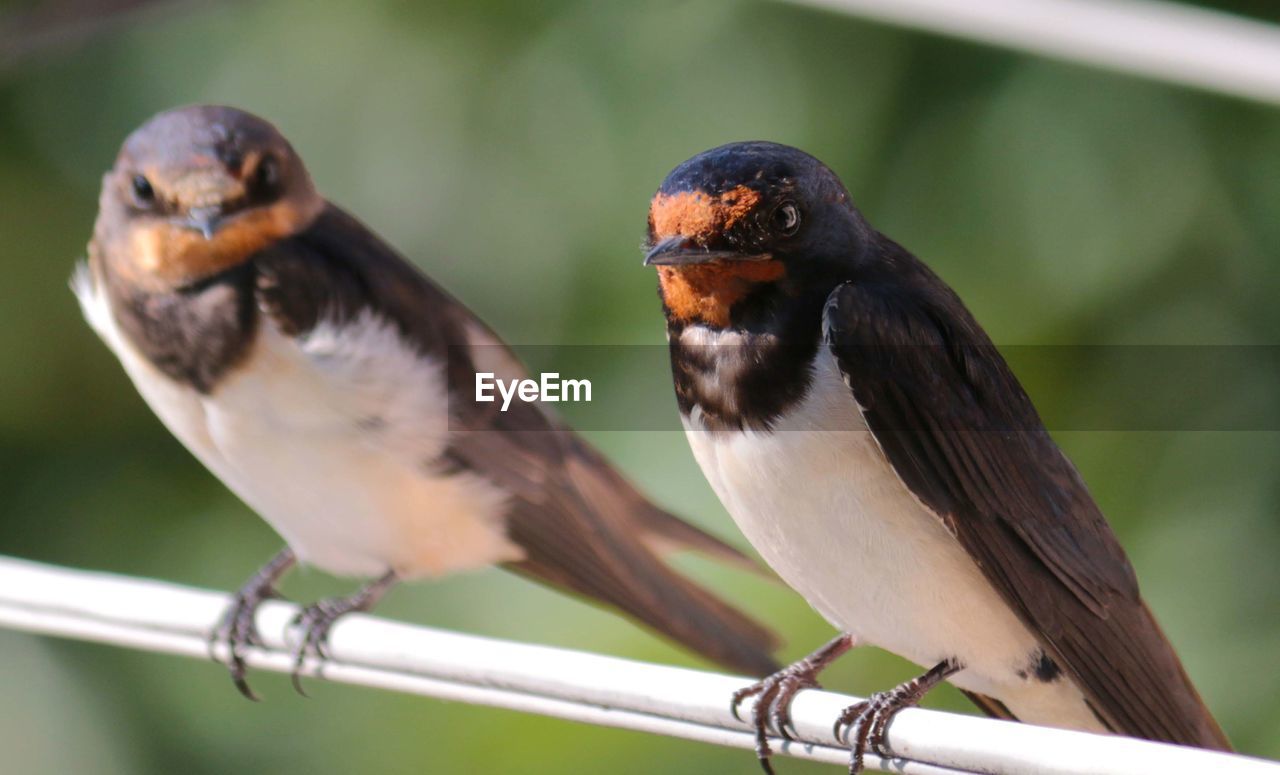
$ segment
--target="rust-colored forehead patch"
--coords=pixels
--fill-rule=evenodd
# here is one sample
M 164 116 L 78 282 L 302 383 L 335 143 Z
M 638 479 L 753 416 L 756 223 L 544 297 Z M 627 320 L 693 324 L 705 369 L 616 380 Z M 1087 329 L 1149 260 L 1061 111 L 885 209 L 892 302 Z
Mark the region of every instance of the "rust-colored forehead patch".
M 724 232 L 750 213 L 759 204 L 761 197 L 759 193 L 745 186 L 738 186 L 716 197 L 697 191 L 655 195 L 651 203 L 650 216 L 654 239 L 659 240 L 674 236 L 680 236 L 705 244 L 711 237 Z

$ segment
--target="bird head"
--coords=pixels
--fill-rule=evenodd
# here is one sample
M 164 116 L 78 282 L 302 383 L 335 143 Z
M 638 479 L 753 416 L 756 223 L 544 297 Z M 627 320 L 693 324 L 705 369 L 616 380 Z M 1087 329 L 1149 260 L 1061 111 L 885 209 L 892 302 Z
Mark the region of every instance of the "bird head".
M 818 160 L 794 148 L 770 142 L 745 142 L 726 145 L 701 153 L 678 166 L 667 176 L 650 203 L 645 264 L 657 267 L 662 295 L 670 314 L 679 319 L 717 326 L 728 325 L 734 305 L 761 289 L 803 281 L 804 276 L 832 260 L 848 260 L 865 241 L 868 228 L 852 205 L 848 193 L 835 174 Z
M 113 256 L 118 269 L 143 286 L 174 287 L 196 282 L 239 264 L 263 248 L 304 228 L 324 207 L 301 160 L 284 137 L 269 122 L 234 108 L 202 105 L 176 109 L 156 115 L 127 137 L 112 169 L 104 177 L 95 232 L 95 249 Z

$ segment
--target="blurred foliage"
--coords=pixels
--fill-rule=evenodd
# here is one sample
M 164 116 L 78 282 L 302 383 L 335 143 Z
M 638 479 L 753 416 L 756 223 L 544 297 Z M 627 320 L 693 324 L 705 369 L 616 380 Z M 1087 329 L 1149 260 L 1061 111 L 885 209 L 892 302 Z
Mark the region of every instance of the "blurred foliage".
M 0 76 L 0 553 L 229 589 L 277 549 L 278 539 L 182 450 L 153 417 L 81 318 L 64 282 L 91 229 L 98 181 L 126 133 L 155 111 L 187 102 L 227 102 L 264 114 L 294 140 L 324 192 L 371 224 L 512 340 L 526 344 L 662 342 L 653 275 L 638 265 L 647 199 L 668 169 L 697 151 L 732 140 L 766 138 L 804 147 L 837 169 L 872 222 L 917 252 L 957 288 L 1000 344 L 1277 344 L 1280 276 L 1280 110 L 770 3 L 404 2 L 326 4 L 274 1 L 196 5 L 21 58 Z M 7 772 L 753 772 L 746 752 L 337 686 L 314 686 L 314 700 L 297 699 L 279 677 L 258 676 L 266 702 L 244 703 L 217 666 L 0 632 L 0 743 Z M 1280 435 L 1273 432 L 1193 433 L 1059 433 L 1130 551 L 1147 595 L 1207 700 L 1243 751 L 1280 758 L 1280 519 Z M 686 664 L 692 659 L 607 613 L 495 571 L 397 590 L 382 613 L 449 628 Z M 711 529 L 739 540 L 676 432 L 592 432 L 591 437 L 658 499 Z M 791 593 L 691 559 L 687 567 L 782 629 L 795 657 L 830 637 L 829 628 Z M 865 648 L 831 670 L 828 687 L 863 692 L 885 687 L 912 672 L 896 658 Z M 1102 401 L 1087 365 L 1061 375 L 1023 374 L 1036 401 L 1059 410 Z M 1205 412 L 1241 393 L 1275 395 L 1276 375 L 1261 366 L 1240 385 L 1195 380 Z M 310 572 L 290 581 L 286 592 L 302 600 L 351 586 Z M 604 383 L 628 381 L 629 363 L 591 363 Z M 964 710 L 965 702 L 947 689 L 929 703 Z M 1266 4 L 1214 2 L 1214 6 L 1264 14 Z M 829 771 L 786 761 L 787 773 Z

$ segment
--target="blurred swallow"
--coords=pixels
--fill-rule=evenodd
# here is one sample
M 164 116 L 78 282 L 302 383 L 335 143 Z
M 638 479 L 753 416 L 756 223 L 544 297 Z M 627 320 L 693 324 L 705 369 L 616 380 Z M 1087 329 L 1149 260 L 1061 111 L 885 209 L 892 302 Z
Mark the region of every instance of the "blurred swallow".
M 300 157 L 271 124 L 228 107 L 196 106 L 159 114 L 130 135 L 104 181 L 89 257 L 72 282 L 86 317 L 117 356 L 146 402 L 190 451 L 283 537 L 288 546 L 239 591 L 215 637 L 227 644 L 232 678 L 246 696 L 244 650 L 258 641 L 253 614 L 295 562 L 310 564 L 334 575 L 374 579 L 356 594 L 305 606 L 299 618 L 298 668 L 307 655 L 325 657 L 328 630 L 343 613 L 369 610 L 397 581 L 440 576 L 495 564 L 614 607 L 711 660 L 754 676 L 774 670 L 772 634 L 671 569 L 659 558 L 667 549 L 692 548 L 750 567 L 752 563 L 735 550 L 650 503 L 580 437 L 532 404 L 516 404 L 503 414 L 469 400 L 478 369 L 514 379 L 524 375 L 519 362 L 490 329 L 359 222 L 318 194 Z
M 786 146 L 757 142 L 726 145 L 695 156 L 671 171 L 650 203 L 647 265 L 657 266 L 679 408 L 695 457 L 708 480 L 748 539 L 773 568 L 843 634 L 806 659 L 735 695 L 734 707 L 753 694 L 758 755 L 769 771 L 766 727 L 771 721 L 786 736 L 789 702 L 799 689 L 814 686 L 821 668 L 862 640 L 930 668 L 923 676 L 847 710 L 836 725 L 836 738 L 852 739 L 854 771 L 868 749 L 882 752 L 888 719 L 945 679 L 959 687 L 990 715 L 1038 724 L 1121 734 L 1217 749 L 1230 747 L 1141 597 L 1132 567 L 1075 468 L 1051 439 L 1026 393 L 982 329 L 954 292 L 919 260 L 866 223 L 836 175 L 808 154 Z

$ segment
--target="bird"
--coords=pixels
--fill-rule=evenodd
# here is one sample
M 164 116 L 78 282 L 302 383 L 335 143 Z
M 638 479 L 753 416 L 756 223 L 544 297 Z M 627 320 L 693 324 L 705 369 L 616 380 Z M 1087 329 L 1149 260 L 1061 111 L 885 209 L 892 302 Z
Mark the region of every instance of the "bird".
M 887 755 L 885 732 L 891 717 L 945 679 L 962 690 L 989 716 L 1229 751 L 1230 742 L 1209 712 L 1140 593 L 1133 568 L 1076 468 L 1051 438 L 1024 388 L 960 297 L 920 259 L 869 224 L 836 174 L 813 156 L 787 145 L 756 141 L 725 144 L 692 157 L 670 171 L 650 201 L 644 264 L 656 268 L 677 405 L 697 465 L 738 526 L 769 566 L 841 633 L 821 649 L 733 696 L 734 712 L 751 696 L 758 759 L 769 773 L 768 725 L 787 737 L 793 695 L 816 685 L 820 671 L 859 642 L 875 645 L 929 669 L 918 678 L 845 709 L 832 732 L 851 746 L 851 772 L 861 770 L 868 750 Z
M 520 379 L 525 369 L 494 331 L 353 216 L 321 197 L 298 153 L 272 123 L 228 105 L 192 105 L 156 114 L 128 136 L 103 182 L 92 238 L 71 282 L 84 314 L 155 414 L 193 455 L 283 538 L 286 546 L 236 593 L 211 638 L 211 652 L 221 643 L 233 682 L 246 697 L 257 699 L 246 680 L 246 650 L 260 642 L 254 613 L 298 563 L 366 583 L 354 594 L 307 604 L 296 619 L 295 683 L 306 657 L 329 658 L 328 633 L 341 615 L 371 609 L 394 584 L 495 565 L 611 607 L 718 664 L 755 677 L 775 671 L 773 633 L 664 563 L 669 550 L 692 549 L 743 567 L 763 569 L 744 554 L 650 502 L 578 434 L 536 403 L 515 402 L 505 412 L 473 399 L 479 372 Z

